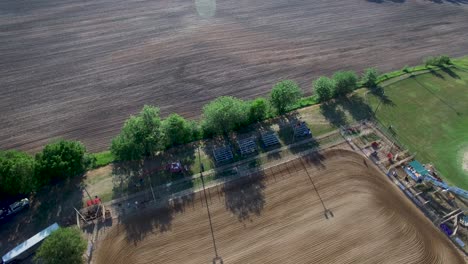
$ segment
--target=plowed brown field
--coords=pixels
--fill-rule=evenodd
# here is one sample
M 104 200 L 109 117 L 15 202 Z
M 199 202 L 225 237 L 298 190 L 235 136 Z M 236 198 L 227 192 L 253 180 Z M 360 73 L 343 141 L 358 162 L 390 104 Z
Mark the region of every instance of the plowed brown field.
M 202 105 L 218 96 L 231 95 L 247 98 L 266 94 L 277 80 L 289 78 L 297 80 L 305 91 L 310 91 L 310 83 L 315 77 L 342 69 L 360 70 L 374 65 L 383 71 L 401 68 L 405 65 L 420 64 L 423 57 L 443 53 L 455 56 L 466 55 L 468 44 L 468 0 L 346 0 L 288 0 L 99 0 L 87 1 L 65 0 L 1 0 L 0 6 L 0 149 L 13 148 L 35 151 L 55 137 L 62 137 L 82 140 L 91 151 L 104 150 L 119 130 L 124 120 L 139 111 L 145 103 L 161 106 L 163 113 L 177 112 L 188 117 L 198 116 Z
M 333 150 L 319 155 L 289 162 L 243 182 L 209 190 L 208 201 L 211 212 L 218 255 L 227 263 L 432 263 L 464 263 L 463 259 L 445 236 L 435 228 L 413 204 L 372 165 L 363 157 L 350 151 Z M 111 228 L 98 244 L 95 254 L 96 263 L 136 263 L 210 263 L 215 255 L 204 198 L 199 193 L 162 210 L 152 211 L 124 220 Z M 324 217 L 324 207 L 332 211 L 333 216 Z

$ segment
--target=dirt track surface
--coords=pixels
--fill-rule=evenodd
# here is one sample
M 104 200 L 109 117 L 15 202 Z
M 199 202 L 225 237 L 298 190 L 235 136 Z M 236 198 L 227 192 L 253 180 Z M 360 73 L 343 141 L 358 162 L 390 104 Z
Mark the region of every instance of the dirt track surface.
M 163 113 L 177 112 L 188 117 L 198 116 L 202 105 L 220 95 L 233 95 L 248 98 L 266 94 L 277 80 L 289 78 L 297 80 L 308 93 L 311 82 L 315 77 L 342 69 L 352 69 L 359 71 L 370 66 L 376 66 L 383 71 L 421 63 L 422 57 L 443 53 L 456 56 L 466 54 L 468 43 L 468 2 L 464 0 L 437 1 L 417 0 L 406 1 L 326 0 L 303 1 L 237 0 L 167 0 L 153 1 L 105 0 L 85 1 L 63 0 L 1 0 L 0 5 L 0 147 L 35 151 L 55 137 L 82 140 L 91 151 L 106 149 L 127 117 L 138 112 L 144 104 L 160 105 Z
M 365 165 L 370 161 L 351 151 L 333 150 L 322 154 L 294 161 L 267 171 L 256 179 L 209 190 L 208 201 L 211 212 L 218 254 L 226 263 L 445 263 L 464 263 L 463 259 L 445 236 L 440 233 L 375 167 Z M 98 244 L 94 263 L 211 263 L 214 253 L 209 224 L 204 198 L 198 194 L 159 211 L 150 211 L 114 225 Z M 324 218 L 324 206 L 332 211 L 334 217 Z

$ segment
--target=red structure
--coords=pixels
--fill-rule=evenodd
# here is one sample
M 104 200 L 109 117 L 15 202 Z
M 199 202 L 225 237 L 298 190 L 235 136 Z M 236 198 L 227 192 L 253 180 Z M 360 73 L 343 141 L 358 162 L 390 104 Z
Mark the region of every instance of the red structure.
M 95 198 L 91 200 L 87 200 L 86 204 L 88 207 L 94 205 L 100 204 L 101 203 L 101 199 L 97 196 L 95 196 Z

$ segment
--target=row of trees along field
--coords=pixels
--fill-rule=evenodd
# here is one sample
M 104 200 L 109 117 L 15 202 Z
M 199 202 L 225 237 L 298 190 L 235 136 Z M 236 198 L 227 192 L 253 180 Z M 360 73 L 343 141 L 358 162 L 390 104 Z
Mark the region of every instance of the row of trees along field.
M 82 173 L 88 168 L 92 167 L 96 159 L 91 155 L 86 153 L 86 149 L 81 142 L 60 140 L 46 145 L 42 151 L 33 156 L 26 153 L 14 150 L 0 151 L 0 198 L 13 197 L 19 195 L 31 193 L 39 188 L 52 182 L 66 179 Z
M 157 107 L 145 106 L 139 114 L 130 117 L 125 123 L 119 134 L 112 141 L 110 149 L 116 160 L 136 160 L 153 155 L 158 152 L 174 146 L 191 142 L 203 138 L 207 138 L 218 135 L 225 135 L 244 126 L 273 117 L 291 110 L 302 96 L 302 92 L 297 83 L 291 80 L 284 80 L 274 85 L 268 98 L 261 97 L 251 101 L 246 101 L 230 96 L 222 96 L 212 101 L 203 107 L 201 121 L 190 121 L 177 114 L 173 114 L 164 119 L 160 119 L 160 113 Z M 96 159 L 92 154 L 88 154 L 84 145 L 76 141 L 62 140 L 46 145 L 42 151 L 34 156 L 14 150 L 0 151 L 0 198 L 30 193 L 40 187 L 55 181 L 66 179 L 83 173 L 86 169 L 95 167 Z M 312 92 L 319 102 L 325 102 L 331 99 L 345 96 L 360 86 L 371 88 L 377 87 L 379 75 L 376 69 L 370 68 L 365 70 L 361 79 L 352 71 L 338 71 L 331 78 L 325 77 L 320 77 L 313 82 Z M 447 55 L 426 58 L 424 62 L 426 67 L 447 65 L 452 63 Z M 410 72 L 406 66 L 402 72 Z
M 119 134 L 112 140 L 111 151 L 117 160 L 137 160 L 145 157 L 149 157 L 172 146 L 183 144 L 203 138 L 207 138 L 218 135 L 226 135 L 250 124 L 285 113 L 291 109 L 302 96 L 302 91 L 297 83 L 291 80 L 284 80 L 274 85 L 268 99 L 261 97 L 251 101 L 246 101 L 230 96 L 222 96 L 210 102 L 203 107 L 201 120 L 197 122 L 187 120 L 177 114 L 173 114 L 164 119 L 160 118 L 160 113 L 157 107 L 145 105 L 140 113 L 135 116 L 131 116 L 125 123 Z M 350 71 L 339 71 L 332 76 L 334 78 L 320 77 L 313 84 L 313 91 L 321 102 L 337 97 L 345 96 L 357 88 L 359 79 L 355 73 Z M 367 69 L 361 82 L 373 87 L 376 83 L 378 74 L 375 69 Z
M 173 114 L 162 120 L 158 107 L 144 106 L 141 112 L 127 120 L 119 134 L 112 140 L 111 151 L 118 160 L 136 160 L 151 156 L 159 151 L 196 140 L 219 135 L 225 135 L 242 127 L 287 112 L 302 96 L 302 92 L 297 83 L 288 79 L 275 84 L 271 91 L 269 98 L 260 98 L 250 101 L 246 101 L 230 96 L 222 96 L 203 106 L 202 117 L 199 122 L 186 120 L 181 115 Z M 0 151 L 0 196 L 13 196 L 30 193 L 40 187 L 55 181 L 66 179 L 81 174 L 88 168 L 93 168 L 95 161 L 94 156 L 86 153 L 85 146 L 81 142 L 61 140 L 47 145 L 42 151 L 33 156 L 26 153 L 13 150 Z M 332 79 L 321 77 L 314 82 L 315 91 L 320 101 L 325 101 L 333 97 L 346 95 L 357 87 L 357 76 L 352 72 L 337 72 Z M 367 70 L 365 76 L 367 82 L 375 81 L 376 71 Z
M 130 117 L 125 123 L 119 135 L 112 140 L 111 151 L 117 160 L 136 160 L 154 155 L 157 151 L 161 151 L 172 146 L 183 144 L 203 138 L 207 138 L 217 135 L 225 135 L 244 126 L 288 112 L 302 97 L 302 92 L 297 83 L 291 80 L 284 80 L 274 85 L 268 99 L 261 97 L 251 101 L 246 101 L 230 96 L 222 96 L 212 101 L 203 107 L 202 117 L 199 122 L 186 120 L 177 114 L 173 114 L 163 120 L 159 117 L 159 108 L 146 105 L 138 115 Z M 375 68 L 367 68 L 360 79 L 354 71 L 338 71 L 331 78 L 325 77 L 320 77 L 313 82 L 312 92 L 319 102 L 325 102 L 334 98 L 344 97 L 359 87 L 363 86 L 372 89 L 377 87 L 379 74 Z M 435 57 L 429 57 L 424 60 L 425 66 L 440 66 L 452 63 L 448 56 L 442 55 Z
M 302 92 L 297 83 L 289 79 L 276 84 L 272 89 L 269 100 L 261 97 L 251 101 L 246 101 L 230 96 L 222 96 L 205 105 L 202 111 L 202 117 L 199 122 L 187 120 L 177 114 L 173 114 L 164 119 L 160 118 L 160 113 L 157 107 L 145 105 L 140 113 L 129 118 L 124 124 L 119 134 L 112 140 L 111 151 L 117 160 L 136 160 L 153 155 L 158 152 L 170 147 L 186 143 L 203 138 L 207 138 L 218 135 L 225 135 L 242 127 L 285 112 L 301 98 Z
M 334 74 L 332 78 L 322 76 L 313 82 L 313 89 L 315 92 L 319 101 L 321 102 L 325 102 L 331 99 L 345 96 L 353 91 L 359 87 L 358 82 L 358 76 L 354 72 L 350 71 L 339 71 Z M 375 68 L 369 68 L 365 70 L 360 81 L 361 85 L 369 88 L 373 88 L 377 85 L 377 81 L 379 74 Z

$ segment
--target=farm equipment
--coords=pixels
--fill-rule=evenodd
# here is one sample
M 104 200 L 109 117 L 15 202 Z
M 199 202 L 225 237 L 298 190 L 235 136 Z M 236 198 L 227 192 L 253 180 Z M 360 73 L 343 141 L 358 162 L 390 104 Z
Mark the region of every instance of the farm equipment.
M 110 212 L 110 211 L 105 209 L 104 205 L 101 202 L 100 198 L 96 196 L 94 199 L 90 200 L 87 201 L 87 207 L 84 208 L 80 210 L 79 211 L 75 209 L 77 214 L 77 224 L 80 226 L 84 226 L 88 224 L 90 222 L 96 219 L 99 221 L 99 220 L 104 219 L 104 220 L 111 217 Z

